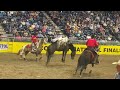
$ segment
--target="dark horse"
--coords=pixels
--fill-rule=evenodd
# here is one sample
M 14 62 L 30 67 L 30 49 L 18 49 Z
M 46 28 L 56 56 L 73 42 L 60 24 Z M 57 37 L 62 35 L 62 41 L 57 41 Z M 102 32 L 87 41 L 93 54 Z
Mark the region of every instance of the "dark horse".
M 42 57 L 42 53 L 41 55 L 42 49 L 42 47 L 44 43 L 47 43 L 43 37 L 41 40 L 39 40 L 38 44 L 37 42 L 38 46 L 39 47 L 35 47 L 38 49 L 34 52 L 32 52 L 32 45 L 30 44 L 28 44 L 22 47 L 23 48 L 19 50 L 18 55 L 20 55 L 21 59 L 23 56 L 24 60 L 26 60 L 26 56 L 30 51 L 31 53 L 36 55 L 36 61 L 38 61 L 38 56 L 40 55 L 39 61 Z
M 95 55 L 91 52 L 93 51 L 88 50 L 84 50 L 80 56 L 78 60 L 78 62 L 75 74 L 76 74 L 78 69 L 80 69 L 80 75 L 81 75 L 83 70 L 85 69 L 86 70 L 88 64 L 91 64 L 93 68 L 94 66 L 94 64 L 98 64 L 99 63 L 98 56 L 98 54 L 95 59 Z M 93 72 L 92 71 L 91 69 L 89 73 Z M 94 63 L 92 63 L 93 61 L 91 60 L 94 60 Z
M 65 61 L 66 54 L 69 49 L 72 51 L 71 54 L 71 59 L 74 59 L 76 53 L 76 49 L 73 45 L 73 44 L 68 41 L 66 45 L 62 44 L 64 45 L 61 45 L 57 50 L 57 44 L 58 46 L 57 42 L 58 41 L 55 42 L 48 46 L 46 54 L 47 55 L 47 59 L 46 66 L 48 64 L 51 58 L 55 51 L 63 51 L 62 58 L 62 62 L 66 62 Z

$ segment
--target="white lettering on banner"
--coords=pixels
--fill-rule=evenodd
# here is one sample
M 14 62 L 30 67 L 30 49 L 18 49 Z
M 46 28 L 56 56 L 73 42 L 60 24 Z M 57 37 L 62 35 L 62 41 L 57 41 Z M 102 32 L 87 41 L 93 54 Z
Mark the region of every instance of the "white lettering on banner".
M 8 49 L 8 45 L 6 44 L 0 44 L 0 50 L 7 50 Z

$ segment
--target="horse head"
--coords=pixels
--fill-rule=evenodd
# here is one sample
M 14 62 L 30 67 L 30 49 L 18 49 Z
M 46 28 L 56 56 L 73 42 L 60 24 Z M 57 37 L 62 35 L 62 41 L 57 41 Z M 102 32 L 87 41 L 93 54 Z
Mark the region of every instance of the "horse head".
M 71 51 L 71 59 L 73 60 L 76 54 L 76 49 L 73 45 L 72 43 L 67 43 L 69 44 L 69 48 Z

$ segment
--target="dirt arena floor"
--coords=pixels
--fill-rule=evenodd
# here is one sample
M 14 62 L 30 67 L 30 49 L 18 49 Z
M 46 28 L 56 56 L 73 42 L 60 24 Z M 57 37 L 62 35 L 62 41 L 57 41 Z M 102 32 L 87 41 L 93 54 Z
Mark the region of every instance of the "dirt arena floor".
M 102 55 L 99 57 L 100 63 L 99 65 L 96 65 L 92 68 L 91 65 L 88 65 L 86 72 L 85 71 L 82 77 L 79 77 L 79 73 L 78 71 L 77 75 L 72 75 L 74 74 L 77 63 L 79 56 L 80 55 L 76 55 L 75 59 L 73 60 L 71 60 L 70 55 L 67 55 L 66 58 L 66 62 L 64 63 L 61 62 L 61 55 L 54 55 L 51 60 L 48 66 L 46 68 L 45 64 L 46 60 L 46 55 L 43 55 L 43 58 L 38 62 L 35 61 L 35 55 L 31 54 L 28 54 L 27 57 L 27 62 L 23 60 L 20 60 L 18 55 L 14 54 L 0 53 L 0 79 L 114 79 L 114 76 L 116 72 L 116 66 L 111 64 L 112 62 L 117 61 L 120 59 L 120 56 L 106 56 Z M 91 68 L 92 70 L 92 73 L 90 77 L 88 74 L 88 73 Z

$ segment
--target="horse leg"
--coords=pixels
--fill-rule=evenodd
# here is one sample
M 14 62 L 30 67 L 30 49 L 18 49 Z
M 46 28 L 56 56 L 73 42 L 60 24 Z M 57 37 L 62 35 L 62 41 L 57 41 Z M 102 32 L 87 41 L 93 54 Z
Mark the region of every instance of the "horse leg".
M 89 72 L 89 77 L 91 75 L 92 71 L 91 69 Z
M 40 54 L 40 56 L 39 60 L 43 59 L 42 58 L 42 54 Z
M 64 51 L 63 50 L 62 58 L 62 62 L 66 63 L 65 62 L 66 52 Z
M 87 67 L 84 68 L 84 72 L 85 74 L 86 70 Z
M 20 55 L 20 59 L 22 59 L 22 55 L 21 54 L 22 50 L 19 50 L 17 54 L 18 55 Z
M 78 70 L 78 68 L 79 70 L 81 66 L 79 60 L 80 62 L 80 57 L 79 57 L 76 69 L 74 74 L 75 76 Z
M 83 69 L 81 69 L 80 72 L 80 77 L 82 77 L 82 73 Z
M 89 73 L 90 75 L 92 72 L 92 70 L 90 70 Z
M 82 73 L 83 69 L 84 68 L 80 69 L 80 77 L 82 77 Z
M 92 63 L 92 67 L 94 67 L 94 63 Z
M 81 66 L 80 71 L 80 77 L 82 77 L 82 73 L 84 69 L 84 66 Z
M 76 75 L 79 68 L 79 66 L 77 66 L 77 67 L 74 74 L 72 75 Z
M 36 53 L 36 63 L 38 60 L 38 53 Z
M 20 55 L 20 59 L 22 59 L 22 55 Z
M 91 75 L 92 71 L 91 69 L 89 72 L 89 77 Z M 92 64 L 92 67 L 94 67 L 94 64 Z
M 50 61 L 52 55 L 47 54 L 49 55 L 47 55 L 47 58 L 46 67 Z
M 26 62 L 27 60 L 26 59 L 26 55 L 30 52 L 27 52 L 23 54 L 23 57 Z
M 26 55 L 24 54 L 22 55 L 25 61 L 28 61 L 26 59 Z
M 23 54 L 22 50 L 19 50 L 18 55 L 20 55 L 20 59 L 22 59 Z

